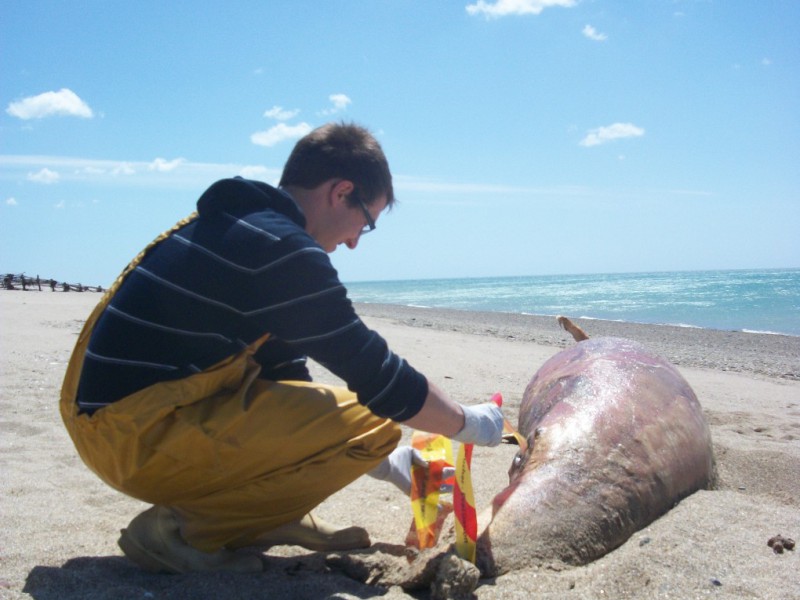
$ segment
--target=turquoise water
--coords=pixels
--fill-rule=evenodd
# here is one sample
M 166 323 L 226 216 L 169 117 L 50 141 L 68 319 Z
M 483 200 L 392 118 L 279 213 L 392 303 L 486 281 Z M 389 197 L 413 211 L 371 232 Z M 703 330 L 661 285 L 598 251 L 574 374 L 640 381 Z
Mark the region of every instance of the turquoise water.
M 667 324 L 715 329 L 777 333 L 800 335 L 800 269 L 749 270 L 509 277 L 366 282 L 347 283 L 353 301 L 484 311 L 593 318 L 652 324 Z

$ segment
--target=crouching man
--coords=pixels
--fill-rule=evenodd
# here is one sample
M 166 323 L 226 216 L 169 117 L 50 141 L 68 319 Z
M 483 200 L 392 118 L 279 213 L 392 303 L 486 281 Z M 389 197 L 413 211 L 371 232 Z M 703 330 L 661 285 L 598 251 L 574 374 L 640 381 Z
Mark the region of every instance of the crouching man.
M 408 492 L 410 461 L 418 459 L 409 447 L 399 447 L 400 424 L 452 437 L 458 441 L 492 446 L 502 441 L 502 413 L 492 403 L 466 407 L 452 400 L 398 355 L 359 319 L 328 257 L 340 244 L 355 250 L 362 235 L 374 230 L 380 214 L 395 202 L 389 165 L 379 144 L 365 128 L 350 124 L 328 124 L 303 137 L 291 152 L 278 187 L 237 178 L 216 182 L 200 198 L 195 212 L 156 239 L 130 263 L 88 318 L 69 363 L 61 394 L 61 416 L 82 459 L 102 480 L 121 492 L 154 505 L 124 528 L 118 544 L 129 558 L 147 570 L 177 573 L 212 570 L 261 571 L 257 555 L 234 552 L 240 547 L 294 544 L 321 551 L 361 548 L 371 544 L 365 529 L 327 524 L 311 512 L 323 500 L 365 473 L 391 482 Z M 313 383 L 305 364 L 309 356 L 347 383 L 347 388 Z

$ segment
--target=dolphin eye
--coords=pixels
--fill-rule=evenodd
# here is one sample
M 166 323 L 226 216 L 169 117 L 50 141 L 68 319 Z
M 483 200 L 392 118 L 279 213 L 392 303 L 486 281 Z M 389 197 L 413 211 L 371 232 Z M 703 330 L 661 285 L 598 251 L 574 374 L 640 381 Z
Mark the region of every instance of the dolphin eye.
M 523 460 L 523 458 L 522 453 L 518 452 L 514 457 L 513 459 L 512 468 L 516 469 L 517 468 L 522 464 Z

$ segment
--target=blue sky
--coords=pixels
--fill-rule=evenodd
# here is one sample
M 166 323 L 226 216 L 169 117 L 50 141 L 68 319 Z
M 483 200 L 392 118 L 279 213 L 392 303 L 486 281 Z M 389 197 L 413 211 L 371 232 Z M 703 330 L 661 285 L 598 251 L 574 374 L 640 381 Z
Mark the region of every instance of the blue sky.
M 331 1 L 311 0 L 154 2 L 92 1 L 80 3 L 9 0 L 0 9 L 0 270 L 106 286 L 143 245 L 192 210 L 199 194 L 217 179 L 241 174 L 275 184 L 296 138 L 329 120 L 355 121 L 375 131 L 389 159 L 400 203 L 353 252 L 341 248 L 331 256 L 344 281 L 484 276 L 788 267 L 800 267 L 800 3 L 795 0 L 593 0 Z

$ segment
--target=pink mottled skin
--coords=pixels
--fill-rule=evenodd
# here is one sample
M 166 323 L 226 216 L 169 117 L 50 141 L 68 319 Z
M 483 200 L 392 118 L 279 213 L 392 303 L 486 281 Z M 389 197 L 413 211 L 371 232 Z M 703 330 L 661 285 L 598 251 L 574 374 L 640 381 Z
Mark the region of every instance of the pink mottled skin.
M 479 564 L 484 574 L 492 575 L 527 566 L 545 565 L 554 567 L 589 563 L 624 543 L 632 534 L 668 511 L 676 502 L 697 490 L 711 486 L 714 469 L 710 433 L 693 390 L 673 366 L 631 340 L 612 338 L 592 338 L 559 353 L 546 362 L 528 383 L 520 409 L 518 431 L 526 437 L 530 448 L 516 456 L 509 472 L 510 485 L 494 498 L 489 523 L 479 538 Z

